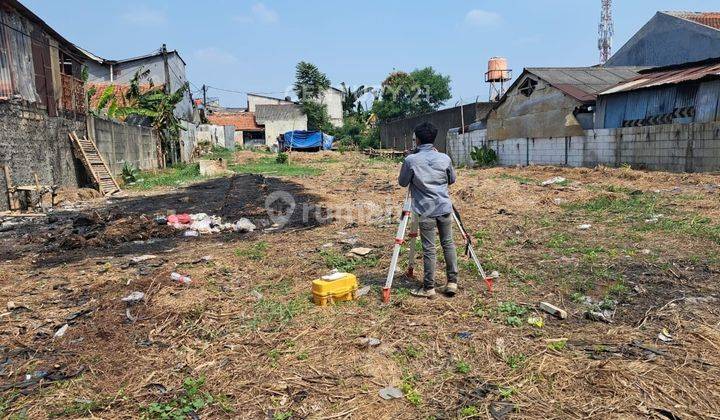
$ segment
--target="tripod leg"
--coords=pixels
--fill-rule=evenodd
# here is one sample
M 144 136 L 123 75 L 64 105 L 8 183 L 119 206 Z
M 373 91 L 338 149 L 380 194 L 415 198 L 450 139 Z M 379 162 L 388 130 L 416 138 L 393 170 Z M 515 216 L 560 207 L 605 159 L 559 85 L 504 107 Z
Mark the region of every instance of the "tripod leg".
M 404 241 L 404 237 L 411 213 L 410 206 L 410 196 L 408 195 L 403 206 L 403 211 L 401 220 L 396 234 L 390 266 L 386 280 L 385 286 L 383 288 L 383 303 L 389 303 L 390 297 L 390 292 L 395 273 L 402 244 Z
M 408 244 L 408 268 L 406 274 L 407 277 L 414 278 L 414 274 L 416 247 L 417 240 L 419 233 L 419 215 L 415 214 L 411 214 L 410 231 L 408 235 L 409 239 Z
M 469 235 L 464 228 L 455 210 L 453 213 L 453 218 L 461 233 L 466 242 L 468 251 L 480 274 L 485 281 L 489 291 L 492 292 L 493 278 L 487 276 L 475 252 L 469 237 Z

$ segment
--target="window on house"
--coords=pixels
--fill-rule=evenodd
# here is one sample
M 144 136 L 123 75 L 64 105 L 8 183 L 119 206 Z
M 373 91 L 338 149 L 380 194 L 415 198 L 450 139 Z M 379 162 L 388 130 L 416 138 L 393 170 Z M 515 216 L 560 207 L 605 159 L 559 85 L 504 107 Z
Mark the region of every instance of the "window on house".
M 120 76 L 121 74 L 121 69 L 116 67 L 113 67 L 113 71 L 112 71 L 114 79 Z
M 527 97 L 530 97 L 534 91 L 538 83 L 538 81 L 528 77 L 522 83 L 519 88 L 520 93 Z

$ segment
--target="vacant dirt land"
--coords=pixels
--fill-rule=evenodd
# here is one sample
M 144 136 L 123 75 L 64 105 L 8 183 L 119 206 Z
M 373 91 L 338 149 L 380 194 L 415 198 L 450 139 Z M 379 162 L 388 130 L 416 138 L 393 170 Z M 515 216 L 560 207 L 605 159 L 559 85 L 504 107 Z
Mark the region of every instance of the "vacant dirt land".
M 656 173 L 620 168 L 570 169 L 553 167 L 461 169 L 452 193 L 487 270 L 501 273 L 491 295 L 465 256 L 461 256 L 461 291 L 454 299 L 418 300 L 407 294 L 416 281 L 398 275 L 391 304 L 381 304 L 380 285 L 384 282 L 404 191 L 395 184 L 399 163 L 348 153 L 292 154 L 292 171 L 258 161 L 258 153 L 238 152 L 236 175 L 132 192 L 125 198 L 98 199 L 54 213 L 51 217 L 2 228 L 0 240 L 0 417 L 201 418 L 339 419 L 494 418 L 718 418 L 720 386 L 720 176 Z M 310 282 L 334 268 L 352 271 L 372 290 L 359 300 L 330 307 L 314 307 L 310 301 Z M 154 218 L 169 211 L 213 214 L 231 222 L 245 216 L 258 226 L 256 231 L 183 237 L 183 231 L 156 224 Z M 274 227 L 264 208 L 266 199 L 276 191 L 289 191 L 297 203 L 288 224 Z M 568 319 L 560 320 L 537 309 L 542 300 L 568 311 Z M 403 397 L 384 401 L 378 392 L 389 385 L 401 389 Z M 345 256 L 355 245 L 374 249 L 364 259 Z M 137 290 L 145 299 L 131 306 L 120 299 Z M 188 286 L 170 280 L 171 272 L 192 276 Z M 379 338 L 379 346 L 363 346 L 363 338 Z M 566 180 L 545 186 L 541 183 L 558 175 Z M 132 258 L 148 254 L 156 256 L 142 261 Z

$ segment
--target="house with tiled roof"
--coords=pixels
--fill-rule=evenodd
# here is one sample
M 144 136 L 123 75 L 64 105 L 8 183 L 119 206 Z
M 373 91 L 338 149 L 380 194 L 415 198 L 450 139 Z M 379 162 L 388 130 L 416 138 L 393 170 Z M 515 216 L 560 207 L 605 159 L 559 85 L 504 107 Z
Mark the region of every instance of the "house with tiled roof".
M 660 11 L 651 19 L 612 56 L 605 66 L 632 66 L 655 67 L 674 65 L 720 57 L 720 12 Z
M 208 113 L 207 118 L 210 124 L 226 126 L 233 126 L 235 130 L 235 134 L 236 144 L 240 145 L 249 146 L 264 144 L 265 127 L 261 126 L 256 122 L 255 113 L 243 110 L 219 110 Z M 242 143 L 239 142 L 242 138 Z

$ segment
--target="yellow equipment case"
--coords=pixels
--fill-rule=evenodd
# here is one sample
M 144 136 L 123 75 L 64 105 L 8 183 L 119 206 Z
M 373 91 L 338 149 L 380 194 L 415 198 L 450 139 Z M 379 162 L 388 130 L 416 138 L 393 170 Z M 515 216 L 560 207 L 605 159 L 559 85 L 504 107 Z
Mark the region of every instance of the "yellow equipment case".
M 341 301 L 350 301 L 355 298 L 355 294 L 358 288 L 358 283 L 355 275 L 348 273 L 333 273 L 333 274 L 317 279 L 312 282 L 312 286 L 313 302 L 319 306 L 324 306 Z

